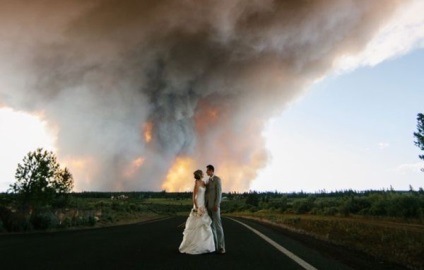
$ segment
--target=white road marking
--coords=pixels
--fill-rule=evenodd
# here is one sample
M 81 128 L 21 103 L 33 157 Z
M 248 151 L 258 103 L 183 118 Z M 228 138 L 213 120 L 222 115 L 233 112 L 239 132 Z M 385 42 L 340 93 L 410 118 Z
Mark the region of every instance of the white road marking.
M 162 221 L 173 218 L 171 217 L 163 217 L 161 218 L 157 218 L 149 220 L 147 220 L 136 223 L 134 224 L 141 225 L 157 222 Z M 129 223 L 128 225 L 130 225 Z
M 244 223 L 232 218 L 227 218 L 240 224 L 244 226 L 256 234 L 278 250 L 284 254 L 304 268 L 304 269 L 309 270 L 316 270 L 318 269 L 314 267 L 297 256 L 296 255 L 277 243 L 265 235 L 253 228 Z

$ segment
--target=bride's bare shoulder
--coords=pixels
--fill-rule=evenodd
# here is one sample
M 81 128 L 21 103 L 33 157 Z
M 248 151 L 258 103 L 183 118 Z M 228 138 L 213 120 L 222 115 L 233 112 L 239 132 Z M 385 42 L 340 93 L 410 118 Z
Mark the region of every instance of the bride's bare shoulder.
M 198 183 L 198 185 L 202 187 L 206 187 L 206 183 L 202 180 L 199 180 Z
M 206 186 L 204 181 L 199 179 L 200 180 L 196 180 L 195 183 L 195 185 L 198 186 L 205 187 Z

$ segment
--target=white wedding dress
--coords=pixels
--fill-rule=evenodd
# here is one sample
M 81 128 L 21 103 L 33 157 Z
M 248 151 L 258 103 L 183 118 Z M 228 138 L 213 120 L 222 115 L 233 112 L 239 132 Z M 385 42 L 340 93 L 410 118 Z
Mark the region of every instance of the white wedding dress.
M 183 240 L 178 250 L 182 253 L 191 254 L 200 254 L 214 252 L 215 248 L 211 226 L 212 221 L 207 212 L 205 208 L 205 187 L 199 187 L 197 194 L 197 204 L 198 206 L 197 213 L 193 207 L 193 209 L 190 214 L 187 220 L 185 225 L 185 229 L 183 233 Z

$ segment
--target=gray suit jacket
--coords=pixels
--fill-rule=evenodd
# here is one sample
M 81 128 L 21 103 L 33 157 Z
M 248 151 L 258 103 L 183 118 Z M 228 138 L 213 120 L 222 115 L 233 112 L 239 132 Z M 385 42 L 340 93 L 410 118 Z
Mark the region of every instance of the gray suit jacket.
M 214 175 L 209 181 L 207 185 L 206 184 L 205 199 L 205 204 L 208 209 L 213 209 L 215 206 L 220 207 L 221 200 L 222 196 L 222 192 L 221 179 L 217 176 Z

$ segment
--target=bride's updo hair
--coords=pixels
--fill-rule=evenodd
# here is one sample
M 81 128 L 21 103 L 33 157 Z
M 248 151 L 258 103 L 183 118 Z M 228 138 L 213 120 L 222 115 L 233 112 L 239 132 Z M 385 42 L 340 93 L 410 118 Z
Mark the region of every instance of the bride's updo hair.
M 194 178 L 197 180 L 200 180 L 201 179 L 203 174 L 202 170 L 197 170 L 192 174 L 194 174 Z

